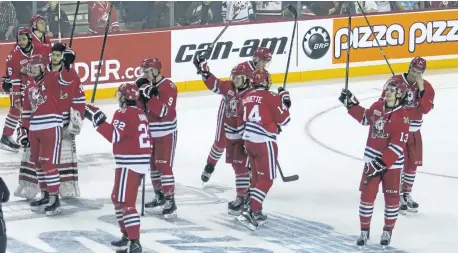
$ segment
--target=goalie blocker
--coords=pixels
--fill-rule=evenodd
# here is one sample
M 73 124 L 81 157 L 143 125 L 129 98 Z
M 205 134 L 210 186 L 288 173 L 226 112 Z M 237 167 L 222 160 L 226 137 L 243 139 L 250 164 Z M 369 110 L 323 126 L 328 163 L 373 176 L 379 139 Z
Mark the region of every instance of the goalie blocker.
M 51 62 L 47 67 L 48 71 L 60 72 L 60 80 L 69 85 L 62 85 L 60 99 L 62 107 L 63 123 L 64 127 L 61 148 L 61 156 L 60 161 L 56 166 L 59 171 L 60 177 L 60 186 L 59 193 L 61 197 L 78 197 L 80 193 L 78 182 L 78 173 L 77 158 L 75 136 L 79 134 L 83 125 L 83 119 L 85 104 L 85 93 L 81 83 L 80 79 L 72 65 L 75 59 L 75 53 L 63 43 L 56 43 L 52 49 Z M 25 198 L 31 200 L 40 192 L 40 188 L 38 184 L 42 175 L 37 175 L 34 164 L 30 160 L 30 150 L 27 144 L 24 140 L 27 136 L 23 129 L 18 129 L 18 141 L 25 149 L 21 161 L 19 177 L 19 185 L 14 194 L 15 196 Z

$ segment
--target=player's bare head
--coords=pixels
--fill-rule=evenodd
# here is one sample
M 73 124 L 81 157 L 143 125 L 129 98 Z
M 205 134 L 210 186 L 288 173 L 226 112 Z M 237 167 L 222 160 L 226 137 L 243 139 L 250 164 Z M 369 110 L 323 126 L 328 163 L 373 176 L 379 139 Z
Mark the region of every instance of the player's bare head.
M 17 43 L 21 49 L 26 49 L 29 47 L 30 47 L 32 40 L 32 33 L 30 29 L 25 27 L 20 27 L 18 30 L 16 38 L 17 39 Z
M 47 65 L 49 62 L 49 58 L 41 55 L 32 55 L 28 61 L 27 69 L 28 75 L 35 79 L 41 79 L 45 72 L 47 67 Z
M 257 48 L 256 47 L 253 57 L 253 61 L 257 69 L 264 69 L 268 66 L 272 59 L 272 56 L 270 52 L 269 48 L 261 47 Z
M 119 107 L 124 108 L 127 106 L 135 106 L 139 97 L 139 90 L 136 84 L 128 83 L 124 83 L 119 86 L 117 91 L 116 92 L 116 96 L 119 102 Z
M 252 87 L 253 86 L 255 88 L 263 88 L 267 90 L 270 88 L 271 84 L 270 84 L 267 71 L 263 69 L 257 69 L 251 73 L 249 77 L 249 81 Z
M 420 57 L 414 57 L 416 58 L 412 59 L 411 64 L 410 62 L 408 73 L 414 76 L 422 76 L 425 71 L 427 67 L 426 61 L 424 58 Z
M 33 31 L 37 30 L 41 32 L 45 32 L 46 30 L 46 21 L 45 17 L 37 14 L 32 17 L 29 23 L 30 26 L 32 30 Z
M 234 85 L 237 89 L 244 89 L 248 87 L 248 75 L 250 74 L 250 70 L 244 65 L 236 65 L 231 71 L 231 79 Z
M 148 59 L 144 59 L 141 65 L 142 70 L 144 77 L 151 81 L 156 81 L 156 78 L 161 75 L 162 65 L 160 59 L 156 58 L 146 58 Z
M 403 102 L 407 92 L 407 86 L 405 82 L 402 77 L 398 76 L 392 76 L 387 82 L 384 87 L 385 95 L 385 101 L 389 102 L 396 103 L 396 105 Z
M 62 61 L 63 52 L 65 51 L 66 47 L 66 45 L 58 42 L 54 44 L 52 48 L 51 60 L 51 64 L 54 65 L 60 65 Z

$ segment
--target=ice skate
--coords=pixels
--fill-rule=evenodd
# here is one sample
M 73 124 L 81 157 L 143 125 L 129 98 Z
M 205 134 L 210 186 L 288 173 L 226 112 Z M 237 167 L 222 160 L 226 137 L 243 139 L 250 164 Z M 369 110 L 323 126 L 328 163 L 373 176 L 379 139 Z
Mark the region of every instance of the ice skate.
M 139 241 L 140 240 L 130 240 L 132 241 L 128 241 L 127 248 L 117 250 L 116 253 L 142 253 L 142 247 Z
M 247 201 L 247 197 L 245 197 L 237 196 L 235 200 L 228 203 L 228 213 L 229 215 L 238 216 L 241 214 L 245 207 L 246 201 Z
M 237 220 L 243 225 L 249 229 L 255 232 L 258 226 L 258 222 L 257 222 L 253 211 L 243 211 L 241 215 L 237 217 Z
M 259 210 L 253 213 L 253 215 L 255 219 L 258 224 L 258 226 L 261 226 L 266 223 L 267 219 L 267 215 L 266 215 L 262 213 L 262 209 L 259 209 Z
M 208 182 L 211 176 L 214 171 L 215 167 L 215 165 L 208 163 L 205 167 L 203 173 L 202 171 L 201 179 L 203 183 L 204 183 Z
M 392 231 L 388 231 L 384 230 L 382 234 L 380 244 L 384 249 L 388 246 L 389 246 L 391 241 Z
M 404 213 L 402 214 L 406 214 L 406 212 L 414 213 L 418 213 L 418 207 L 419 207 L 418 203 L 414 201 L 410 193 L 405 193 L 401 196 L 401 200 L 402 198 L 404 202 L 404 208 L 401 207 L 401 211 L 403 209 Z M 402 204 L 402 201 L 401 202 Z
M 360 238 L 357 240 L 356 245 L 360 247 L 365 247 L 367 244 L 368 239 L 369 241 L 370 234 L 370 230 L 368 229 L 362 229 L 361 231 Z
M 0 140 L 0 149 L 2 149 L 8 151 L 18 153 L 21 146 L 15 142 L 12 138 L 12 136 L 7 136 L 4 134 L 3 134 Z
M 147 212 L 155 214 L 161 214 L 165 203 L 165 199 L 164 194 L 162 191 L 155 191 L 155 197 L 153 200 L 153 201 L 145 203 L 145 208 Z
M 46 206 L 49 202 L 49 194 L 47 191 L 43 191 L 41 194 L 40 198 L 36 200 L 31 202 L 30 204 L 31 208 L 31 210 L 35 212 L 42 211 L 44 210 Z
M 171 219 L 176 217 L 177 215 L 176 211 L 177 209 L 176 204 L 174 198 L 174 196 L 168 196 L 166 197 L 165 198 L 165 204 L 162 212 L 164 219 Z
M 59 197 L 59 195 L 49 195 L 49 203 L 46 205 L 45 210 L 47 216 L 53 216 L 59 214 L 61 211 L 61 207 Z
M 121 238 L 121 239 L 113 241 L 111 241 L 111 245 L 117 248 L 125 248 L 127 247 L 129 242 L 128 235 L 125 233 L 124 232 Z

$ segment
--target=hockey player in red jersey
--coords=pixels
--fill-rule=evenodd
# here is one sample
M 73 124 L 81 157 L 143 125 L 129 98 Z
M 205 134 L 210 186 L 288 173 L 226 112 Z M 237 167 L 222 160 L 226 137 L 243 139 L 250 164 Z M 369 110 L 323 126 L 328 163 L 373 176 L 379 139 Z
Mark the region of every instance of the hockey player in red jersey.
M 149 128 L 152 139 L 151 179 L 155 192 L 156 198 L 152 201 L 145 204 L 145 207 L 153 212 L 160 210 L 166 219 L 176 217 L 176 205 L 174 197 L 175 193 L 175 181 L 172 169 L 173 165 L 177 140 L 177 118 L 176 109 L 177 89 L 173 82 L 161 75 L 162 66 L 161 61 L 157 58 L 148 58 L 143 61 L 141 65 L 144 77 L 137 80 L 136 83 L 140 88 L 140 95 L 141 105 L 145 111 L 149 121 Z
M 245 127 L 242 139 L 245 140 L 245 147 L 247 151 L 252 171 L 252 178 L 249 193 L 251 200 L 250 207 L 246 210 L 238 217 L 238 221 L 253 231 L 260 225 L 264 224 L 268 217 L 262 213 L 262 206 L 265 198 L 271 187 L 276 176 L 276 167 L 278 151 L 276 140 L 280 127 L 288 124 L 290 120 L 290 115 L 289 110 L 291 103 L 289 92 L 280 87 L 277 94 L 269 91 L 270 85 L 267 71 L 263 70 L 255 70 L 250 76 L 250 83 L 255 89 L 244 94 L 242 101 L 239 105 Z
M 63 124 L 64 128 L 61 146 L 61 159 L 57 165 L 60 175 L 60 184 L 59 193 L 61 197 L 75 196 L 79 196 L 79 192 L 77 163 L 75 135 L 79 134 L 83 123 L 85 99 L 84 92 L 81 85 L 80 79 L 76 72 L 71 66 L 75 59 L 75 53 L 63 43 L 55 43 L 52 49 L 51 63 L 47 66 L 49 72 L 53 71 L 60 72 L 61 81 L 69 84 L 61 87 L 61 91 L 60 100 L 62 104 L 63 114 Z M 15 196 L 29 199 L 33 199 L 40 191 L 39 182 L 45 179 L 42 177 L 37 177 L 36 170 L 30 160 L 30 148 L 25 148 L 21 163 L 19 175 L 19 184 L 14 194 Z M 21 129 L 19 129 L 18 140 L 26 137 L 26 133 Z
M 88 1 L 89 19 L 89 23 L 88 34 L 104 34 L 108 20 L 108 17 L 110 9 L 110 1 Z M 114 32 L 119 32 L 120 30 L 116 9 L 117 8 L 113 7 L 111 15 L 110 22 L 111 22 L 109 31 Z
M 231 79 L 227 81 L 223 81 L 214 76 L 211 72 L 204 55 L 194 57 L 194 63 L 204 82 L 208 89 L 223 96 L 225 101 L 224 124 L 224 129 L 226 140 L 226 163 L 231 164 L 234 170 L 235 175 L 236 199 L 228 203 L 228 213 L 231 215 L 240 215 L 244 206 L 248 201 L 248 191 L 250 184 L 250 180 L 249 171 L 247 167 L 247 156 L 242 138 L 242 133 L 245 125 L 238 119 L 241 115 L 238 106 L 243 95 L 250 90 L 248 76 L 253 71 L 244 65 L 239 65 L 233 68 L 231 72 Z
M 140 217 L 136 209 L 136 202 L 138 190 L 141 183 L 141 177 L 149 172 L 150 164 L 151 143 L 148 128 L 148 121 L 147 117 L 142 110 L 136 106 L 140 94 L 138 88 L 135 84 L 121 84 L 116 93 L 118 98 L 120 108 L 115 113 L 113 117 L 112 123 L 106 122 L 106 116 L 98 107 L 88 104 L 85 110 L 85 117 L 91 121 L 101 135 L 110 142 L 113 143 L 113 153 L 116 164 L 114 185 L 111 196 L 112 201 L 115 207 L 116 217 L 121 231 L 123 235 L 120 240 L 111 242 L 111 245 L 120 248 L 116 253 L 142 253 L 142 248 L 139 241 L 140 235 Z
M 33 16 L 29 22 L 30 27 L 32 30 L 32 41 L 33 45 L 35 45 L 39 44 L 44 45 L 51 46 L 51 42 L 46 33 L 47 33 L 47 26 L 45 17 L 38 14 Z M 49 36 L 52 37 L 52 34 Z
M 60 100 L 61 90 L 61 86 L 69 85 L 61 77 L 60 72 L 51 72 L 47 71 L 47 65 L 49 62 L 49 58 L 41 55 L 34 55 L 29 59 L 28 68 L 28 72 L 33 79 L 24 91 L 24 99 L 21 130 L 25 133 L 25 137 L 21 138 L 21 143 L 24 147 L 30 145 L 31 160 L 35 164 L 38 178 L 44 179 L 39 181 L 39 185 L 43 192 L 42 197 L 31 203 L 32 210 L 38 210 L 45 206 L 46 215 L 54 215 L 60 212 L 59 190 L 60 178 L 57 166 L 59 163 L 61 153 L 62 131 L 62 104 Z
M 422 165 L 423 150 L 422 137 L 420 129 L 423 122 L 423 115 L 427 114 L 434 108 L 434 102 L 435 92 L 432 86 L 428 81 L 423 79 L 423 74 L 427 68 L 426 60 L 420 57 L 415 57 L 411 62 L 407 73 L 397 75 L 397 77 L 401 78 L 407 86 L 407 93 L 406 102 L 404 106 L 408 113 L 410 121 L 409 136 L 409 140 L 406 147 L 404 169 L 402 175 L 402 189 L 400 213 L 405 214 L 408 212 L 417 213 L 419 206 L 417 202 L 412 199 L 411 192 L 415 180 L 417 167 Z
M 223 152 L 226 146 L 226 139 L 224 129 L 224 116 L 226 109 L 227 102 L 225 96 L 223 96 L 218 110 L 217 122 L 217 126 L 214 143 L 213 144 L 210 152 L 207 159 L 207 164 L 202 172 L 201 179 L 204 183 L 208 181 L 214 171 L 215 167 Z M 244 62 L 239 64 L 250 70 L 250 73 L 256 69 L 265 69 L 273 58 L 268 48 L 258 47 L 255 51 L 252 60 Z M 269 77 L 269 83 L 270 81 L 270 75 Z
M 385 200 L 385 223 L 380 243 L 384 247 L 390 244 L 393 229 L 397 219 L 400 203 L 400 177 L 404 162 L 405 147 L 409 137 L 409 121 L 408 112 L 402 107 L 406 100 L 407 87 L 402 78 L 398 76 L 394 76 L 388 80 L 384 88 L 384 99 L 373 103 L 369 109 L 366 109 L 361 106 L 355 96 L 349 91 L 343 90 L 339 99 L 346 107 L 350 115 L 363 125 L 370 127 L 365 149 L 364 156 L 365 164 L 360 184 L 361 197 L 360 200 L 359 212 L 361 229 L 361 235 L 357 242 L 357 246 L 365 246 L 369 237 L 371 220 L 375 201 L 380 183 L 381 183 Z
M 50 48 L 39 46 L 34 46 L 32 43 L 32 33 L 29 28 L 19 27 L 16 37 L 18 43 L 7 57 L 6 62 L 6 71 L 5 75 L 2 79 L 2 86 L 3 90 L 10 94 L 10 101 L 11 103 L 9 112 L 6 119 L 2 137 L 0 141 L 0 148 L 17 153 L 20 147 L 13 139 L 12 135 L 16 129 L 20 117 L 20 113 L 22 106 L 22 93 L 29 79 L 27 72 L 27 63 L 32 54 L 40 54 L 45 56 L 49 55 Z

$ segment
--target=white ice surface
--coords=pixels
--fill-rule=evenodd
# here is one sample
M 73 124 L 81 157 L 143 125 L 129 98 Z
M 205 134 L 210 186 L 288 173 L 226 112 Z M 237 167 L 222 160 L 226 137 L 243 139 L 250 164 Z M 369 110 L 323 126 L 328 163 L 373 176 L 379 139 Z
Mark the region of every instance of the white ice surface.
M 252 233 L 243 228 L 226 215 L 227 201 L 234 199 L 234 176 L 232 168 L 220 161 L 207 188 L 202 191 L 200 176 L 213 140 L 219 96 L 205 92 L 182 95 L 178 101 L 178 142 L 174 170 L 177 187 L 178 214 L 181 219 L 173 223 L 148 215 L 142 218 L 142 242 L 147 252 L 360 252 L 354 245 L 356 237 L 359 233 L 359 219 L 358 215 L 359 195 L 358 186 L 363 165 L 361 161 L 368 129 L 361 126 L 348 115 L 342 106 L 330 109 L 340 104 L 337 99 L 344 80 L 334 80 L 310 83 L 306 85 L 290 85 L 292 104 L 291 112 L 292 120 L 279 137 L 279 160 L 285 174 L 299 174 L 299 181 L 286 183 L 277 178 L 264 203 L 264 211 L 271 217 L 269 223 Z M 447 253 L 458 253 L 458 216 L 456 195 L 458 191 L 456 161 L 458 135 L 456 131 L 458 121 L 455 116 L 458 109 L 458 75 L 451 72 L 430 72 L 426 77 L 436 89 L 435 109 L 425 117 L 422 129 L 424 145 L 424 164 L 417 176 L 413 196 L 420 203 L 419 214 L 399 217 L 393 234 L 392 249 L 383 252 Z M 111 146 L 93 128 L 89 121 L 85 121 L 85 127 L 77 139 L 77 148 L 81 166 L 80 173 L 81 198 L 80 205 L 84 208 L 70 215 L 70 207 L 65 207 L 61 217 L 43 217 L 30 212 L 25 201 L 12 197 L 10 203 L 4 205 L 4 214 L 8 230 L 9 253 L 82 252 L 113 253 L 106 236 L 119 237 L 117 225 L 105 222 L 114 220 L 114 212 L 109 200 L 114 177 L 113 162 L 110 158 Z M 353 78 L 350 82 L 350 89 L 366 107 L 378 96 L 387 76 L 377 76 L 368 78 Z M 19 163 L 21 155 L 0 151 L 0 173 L 13 193 L 17 185 L 17 170 L 10 166 Z M 382 252 L 378 245 L 383 225 L 383 195 L 378 194 L 371 229 L 371 246 L 365 252 Z M 97 103 L 110 117 L 118 106 L 114 100 L 108 100 Z M 147 200 L 151 199 L 152 193 L 147 179 Z M 0 122 L 4 122 L 6 110 L 1 109 Z M 197 238 L 213 238 L 206 241 Z M 346 156 L 339 154 L 334 151 L 343 152 Z M 335 151 L 322 147 L 327 146 Z

